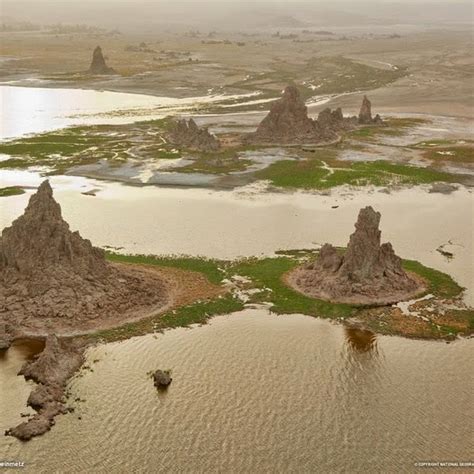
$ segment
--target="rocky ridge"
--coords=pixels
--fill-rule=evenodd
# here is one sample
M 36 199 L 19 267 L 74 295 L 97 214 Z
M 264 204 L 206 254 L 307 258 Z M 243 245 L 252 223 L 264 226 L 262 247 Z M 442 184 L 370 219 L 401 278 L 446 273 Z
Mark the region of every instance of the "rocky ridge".
M 315 297 L 339 303 L 381 305 L 391 304 L 414 297 L 424 291 L 425 286 L 418 276 L 407 273 L 402 267 L 402 261 L 395 253 L 390 243 L 381 243 L 381 234 L 379 227 L 381 215 L 371 207 L 362 208 L 355 225 L 356 229 L 351 236 L 346 252 L 342 253 L 330 244 L 325 244 L 321 249 L 317 260 L 297 269 L 290 277 L 290 283 L 303 293 Z
M 65 389 L 67 382 L 84 362 L 84 348 L 81 344 L 64 339 L 60 339 L 54 335 L 49 335 L 46 340 L 45 348 L 36 359 L 25 363 L 18 375 L 23 375 L 26 380 L 33 380 L 38 384 L 29 395 L 27 404 L 38 412 L 28 420 L 9 430 L 5 434 L 25 441 L 49 431 L 54 424 L 54 419 L 57 415 L 67 413 Z

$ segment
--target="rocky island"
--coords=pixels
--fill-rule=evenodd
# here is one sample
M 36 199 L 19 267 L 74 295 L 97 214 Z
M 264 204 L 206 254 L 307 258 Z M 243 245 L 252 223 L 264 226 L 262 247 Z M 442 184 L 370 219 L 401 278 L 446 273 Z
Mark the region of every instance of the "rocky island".
M 78 232 L 72 232 L 62 217 L 60 205 L 54 199 L 52 189 L 48 181 L 44 181 L 30 200 L 24 214 L 14 221 L 11 227 L 4 228 L 0 242 L 0 321 L 8 338 L 20 335 L 45 335 L 50 333 L 89 327 L 104 319 L 120 321 L 132 315 L 143 314 L 163 309 L 170 301 L 169 286 L 163 277 L 156 272 L 143 268 L 111 263 L 107 261 L 103 250 L 93 247 L 89 240 L 82 238 Z
M 331 302 L 361 305 L 387 305 L 411 299 L 422 293 L 426 290 L 426 284 L 419 276 L 405 271 L 402 267 L 402 260 L 395 253 L 390 243 L 381 243 L 381 233 L 379 226 L 381 215 L 371 207 L 361 209 L 355 226 L 357 230 L 351 235 L 347 250 L 343 254 L 336 248 L 330 244 L 326 244 L 321 248 L 317 260 L 296 269 L 289 278 L 290 283 L 299 291 L 307 295 L 323 299 Z
M 365 96 L 360 111 L 359 117 L 344 117 L 341 108 L 334 110 L 327 108 L 318 114 L 317 120 L 309 117 L 307 107 L 295 85 L 289 85 L 285 89 L 281 98 L 274 103 L 266 117 L 259 124 L 256 131 L 248 135 L 245 139 L 248 143 L 261 144 L 283 144 L 287 145 L 302 144 L 327 144 L 338 140 L 340 132 L 353 130 L 360 124 L 370 124 L 379 125 L 383 123 L 379 115 L 372 119 L 370 102 Z

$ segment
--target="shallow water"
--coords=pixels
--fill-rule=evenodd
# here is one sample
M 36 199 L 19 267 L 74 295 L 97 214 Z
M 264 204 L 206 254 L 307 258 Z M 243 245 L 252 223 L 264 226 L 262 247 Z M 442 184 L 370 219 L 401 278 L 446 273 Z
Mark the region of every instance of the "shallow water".
M 473 381 L 471 377 L 473 346 L 469 340 L 451 344 L 415 341 L 392 337 L 375 337 L 369 333 L 351 330 L 320 320 L 298 315 L 278 316 L 256 309 L 214 319 L 207 326 L 169 331 L 163 335 L 142 337 L 91 349 L 87 358 L 94 372 L 87 371 L 71 383 L 73 397 L 86 400 L 75 404 L 75 413 L 59 417 L 53 431 L 25 445 L 11 438 L 0 438 L 0 451 L 4 458 L 25 461 L 34 472 L 74 472 L 410 472 L 417 460 L 468 460 L 474 446 L 471 431 L 474 412 L 472 401 Z M 2 429 L 20 421 L 16 413 L 22 410 L 27 391 L 18 384 L 1 407 Z M 166 393 L 158 393 L 147 373 L 158 368 L 172 369 L 173 382 Z M 0 376 L 4 378 L 4 366 L 0 362 Z
M 0 98 L 2 110 L 0 121 L 0 139 L 19 137 L 28 134 L 55 130 L 69 126 L 83 124 L 107 124 L 130 123 L 136 121 L 163 117 L 170 113 L 188 109 L 192 106 L 204 103 L 214 103 L 232 98 L 243 98 L 253 94 L 237 96 L 223 95 L 212 95 L 201 97 L 180 98 L 160 97 L 137 94 L 90 90 L 29 87 L 21 87 L 0 85 Z

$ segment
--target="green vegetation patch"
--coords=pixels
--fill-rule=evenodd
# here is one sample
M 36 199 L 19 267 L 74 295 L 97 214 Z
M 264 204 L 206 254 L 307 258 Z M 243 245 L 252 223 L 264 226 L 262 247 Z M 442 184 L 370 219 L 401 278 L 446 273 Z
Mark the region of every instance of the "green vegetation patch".
M 428 123 L 428 120 L 419 118 L 389 118 L 384 120 L 384 125 L 382 126 L 377 125 L 358 128 L 347 133 L 346 137 L 362 141 L 367 141 L 372 142 L 378 137 L 388 136 L 391 137 L 396 137 L 405 135 L 410 129 Z
M 383 160 L 364 162 L 352 162 L 332 160 L 325 161 L 318 159 L 306 159 L 295 161 L 285 160 L 274 163 L 267 168 L 257 172 L 256 176 L 261 179 L 270 180 L 274 186 L 286 188 L 321 189 L 327 189 L 346 184 L 353 186 L 363 186 L 367 185 L 384 186 L 399 184 L 423 184 L 442 181 L 447 182 L 455 182 L 458 178 L 454 175 L 429 168 L 424 168 L 408 165 L 391 163 Z
M 438 147 L 427 150 L 423 153 L 423 157 L 435 163 L 440 162 L 469 163 L 474 163 L 474 146 L 445 146 L 441 147 Z
M 244 260 L 235 264 L 231 268 L 232 273 L 250 278 L 257 288 L 263 291 L 253 296 L 252 302 L 269 302 L 273 304 L 271 311 L 280 314 L 292 314 L 296 313 L 327 318 L 345 318 L 350 316 L 355 312 L 355 308 L 349 305 L 341 304 L 335 304 L 312 298 L 303 295 L 287 286 L 283 281 L 284 275 L 300 264 L 300 261 L 291 258 L 277 257 L 278 258 L 255 259 Z
M 177 256 L 162 256 L 140 255 L 125 255 L 112 252 L 106 252 L 107 259 L 114 262 L 136 264 L 150 265 L 175 268 L 183 270 L 193 271 L 203 273 L 211 283 L 218 284 L 222 282 L 225 277 L 224 267 L 226 266 L 226 262 L 199 257 Z
M 177 327 L 186 327 L 192 324 L 204 324 L 211 316 L 230 314 L 244 309 L 243 303 L 235 297 L 231 295 L 217 298 L 207 302 L 198 302 L 191 305 L 180 308 L 172 312 L 166 314 L 160 318 L 160 327 L 164 328 Z
M 26 168 L 34 166 L 43 166 L 48 168 L 52 174 L 62 173 L 75 166 L 86 165 L 96 163 L 102 160 L 114 166 L 131 159 L 173 159 L 181 156 L 179 151 L 173 149 L 171 145 L 163 142 L 162 136 L 169 126 L 170 119 L 159 119 L 161 120 L 146 121 L 135 124 L 79 126 L 0 143 L 0 153 L 12 157 L 0 163 L 0 168 Z
M 160 332 L 168 328 L 187 327 L 193 324 L 205 324 L 211 317 L 219 315 L 230 314 L 242 310 L 244 307 L 240 301 L 231 295 L 226 295 L 212 300 L 199 302 L 176 309 L 167 313 L 120 326 L 121 327 L 98 331 L 88 336 L 87 339 L 94 341 L 112 342 L 146 334 Z
M 405 270 L 415 273 L 425 279 L 429 284 L 428 293 L 431 293 L 440 298 L 453 298 L 459 296 L 463 290 L 449 275 L 428 267 L 423 266 L 421 263 L 411 260 L 403 260 L 403 266 Z
M 425 337 L 438 338 L 474 330 L 474 310 L 450 310 L 446 313 L 438 315 L 430 313 L 434 321 L 426 324 L 421 320 L 415 318 L 413 325 L 406 319 L 400 327 L 400 319 L 380 318 L 370 311 L 390 311 L 392 307 L 374 308 L 343 304 L 337 304 L 306 296 L 289 287 L 284 281 L 286 274 L 304 262 L 317 257 L 317 251 L 313 249 L 298 249 L 279 252 L 279 256 L 268 258 L 252 258 L 235 261 L 222 261 L 203 258 L 183 256 L 164 256 L 124 255 L 108 252 L 107 259 L 114 262 L 172 267 L 184 270 L 201 272 L 212 282 L 216 284 L 222 283 L 224 279 L 233 279 L 238 282 L 237 276 L 244 277 L 249 280 L 239 283 L 241 290 L 260 290 L 256 292 L 249 291 L 249 304 L 272 303 L 271 311 L 278 314 L 304 314 L 310 316 L 332 319 L 345 319 L 356 316 L 366 322 L 373 330 L 386 334 L 400 334 L 415 337 Z M 234 294 L 227 294 L 208 301 L 198 301 L 192 304 L 136 322 L 126 324 L 116 328 L 99 331 L 87 337 L 91 340 L 116 341 L 139 335 L 161 331 L 167 328 L 184 327 L 194 324 L 203 324 L 213 316 L 233 313 L 244 309 L 244 303 Z M 427 281 L 429 285 L 427 292 L 441 299 L 450 299 L 458 297 L 464 291 L 450 276 L 411 260 L 404 260 L 403 265 L 406 270 L 416 273 Z
M 25 190 L 21 187 L 17 186 L 8 186 L 10 187 L 6 187 L 0 188 L 0 197 L 6 197 L 11 196 L 24 194 Z

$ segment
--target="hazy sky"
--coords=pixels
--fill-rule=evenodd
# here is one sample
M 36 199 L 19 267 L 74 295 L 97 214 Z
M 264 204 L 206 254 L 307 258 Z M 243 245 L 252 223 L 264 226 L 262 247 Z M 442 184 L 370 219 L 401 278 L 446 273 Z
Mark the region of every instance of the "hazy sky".
M 472 19 L 472 3 L 468 0 L 278 0 L 123 0 L 0 0 L 0 13 L 2 17 L 22 21 L 30 21 L 41 24 L 66 23 L 80 23 L 124 29 L 133 29 L 161 24 L 203 27 L 210 26 L 223 29 L 232 28 L 248 28 L 256 25 L 256 19 L 270 28 L 276 15 L 290 17 L 309 25 L 322 26 L 421 24 L 428 25 L 435 23 L 469 23 Z

